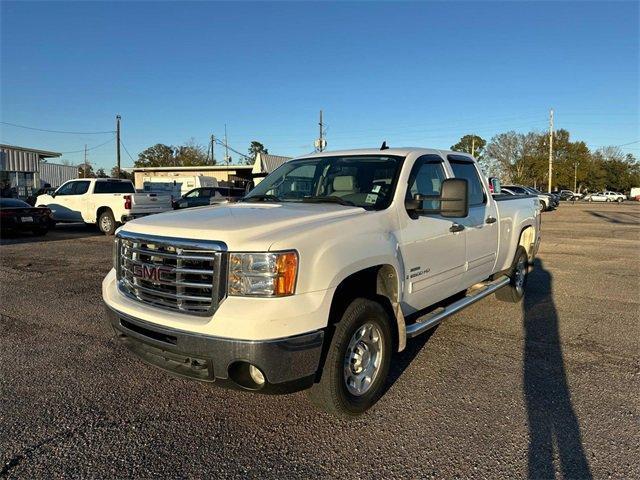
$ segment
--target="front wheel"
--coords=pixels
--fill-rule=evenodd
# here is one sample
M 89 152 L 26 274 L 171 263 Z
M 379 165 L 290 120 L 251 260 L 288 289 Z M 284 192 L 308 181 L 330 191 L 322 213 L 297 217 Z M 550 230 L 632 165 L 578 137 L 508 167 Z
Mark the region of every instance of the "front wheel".
M 113 235 L 116 229 L 116 223 L 113 214 L 110 210 L 104 210 L 100 215 L 98 219 L 98 224 L 100 231 L 107 235 Z
M 511 303 L 517 303 L 523 298 L 527 280 L 528 270 L 528 258 L 526 250 L 523 246 L 519 246 L 516 252 L 516 254 L 508 275 L 510 279 L 510 283 L 496 292 L 496 298 L 499 300 Z
M 612 199 L 608 198 L 607 197 L 606 202 L 611 202 L 611 200 Z
M 618 198 L 617 201 L 618 203 L 622 203 L 623 201 L 623 199 L 622 198 Z
M 320 380 L 309 391 L 309 397 L 315 405 L 330 413 L 349 418 L 360 415 L 370 408 L 381 397 L 388 373 L 392 352 L 392 336 L 390 327 L 389 316 L 380 303 L 364 298 L 356 298 L 347 307 L 340 321 L 335 327 Z
M 548 210 L 547 209 L 547 205 L 544 201 L 540 201 L 541 206 L 541 210 L 544 211 Z

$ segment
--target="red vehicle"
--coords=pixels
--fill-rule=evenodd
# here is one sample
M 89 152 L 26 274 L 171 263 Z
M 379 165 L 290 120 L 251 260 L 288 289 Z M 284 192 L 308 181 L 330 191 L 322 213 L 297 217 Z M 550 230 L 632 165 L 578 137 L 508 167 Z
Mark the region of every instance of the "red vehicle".
M 29 231 L 36 235 L 44 235 L 48 232 L 51 221 L 51 209 L 44 207 L 33 207 L 21 200 L 13 198 L 0 198 L 0 230 L 4 233 L 7 231 Z

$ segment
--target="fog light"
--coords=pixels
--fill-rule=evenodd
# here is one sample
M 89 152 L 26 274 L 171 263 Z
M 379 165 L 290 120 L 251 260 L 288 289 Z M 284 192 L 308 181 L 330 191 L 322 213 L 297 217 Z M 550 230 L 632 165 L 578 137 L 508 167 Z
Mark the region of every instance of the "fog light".
M 251 377 L 251 378 L 255 383 L 259 385 L 263 385 L 265 383 L 265 379 L 264 374 L 261 372 L 262 371 L 253 365 L 249 365 L 249 373 Z

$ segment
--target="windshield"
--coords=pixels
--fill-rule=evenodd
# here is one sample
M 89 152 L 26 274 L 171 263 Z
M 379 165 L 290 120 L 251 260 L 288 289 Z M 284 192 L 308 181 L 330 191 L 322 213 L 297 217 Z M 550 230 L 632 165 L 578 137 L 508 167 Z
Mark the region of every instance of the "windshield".
M 391 202 L 397 177 L 404 157 L 371 155 L 373 156 L 339 156 L 302 159 L 285 163 L 264 179 L 245 197 L 243 201 L 256 201 L 260 200 L 284 202 L 328 202 L 361 207 L 374 210 L 386 209 Z

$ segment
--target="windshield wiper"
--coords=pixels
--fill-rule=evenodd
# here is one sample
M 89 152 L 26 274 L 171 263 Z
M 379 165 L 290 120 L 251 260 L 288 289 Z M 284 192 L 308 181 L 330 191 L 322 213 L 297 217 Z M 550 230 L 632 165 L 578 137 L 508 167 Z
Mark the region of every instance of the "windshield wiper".
M 272 201 L 277 202 L 281 201 L 277 196 L 268 194 L 258 194 L 260 195 L 255 195 L 244 197 L 243 201 Z
M 357 206 L 353 202 L 346 200 L 336 196 L 312 196 L 308 197 L 304 197 L 301 201 L 308 203 L 334 203 L 347 206 Z

